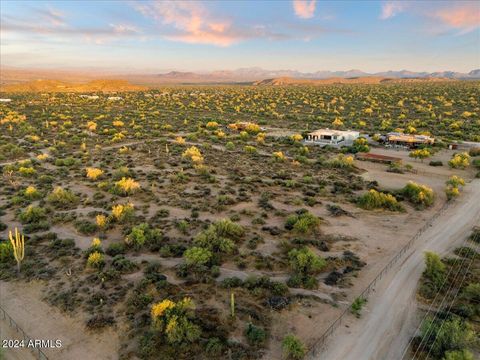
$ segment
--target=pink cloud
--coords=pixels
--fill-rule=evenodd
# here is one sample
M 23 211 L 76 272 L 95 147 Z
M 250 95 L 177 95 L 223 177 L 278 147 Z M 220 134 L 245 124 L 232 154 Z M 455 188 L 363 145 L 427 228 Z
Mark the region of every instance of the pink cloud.
M 295 14 L 299 17 L 305 19 L 311 18 L 314 16 L 316 5 L 316 0 L 293 0 L 293 6 Z
M 220 19 L 214 18 L 200 2 L 182 1 L 157 1 L 146 4 L 137 4 L 136 9 L 146 16 L 152 17 L 167 25 L 171 25 L 178 31 L 174 33 L 166 35 L 165 38 L 173 40 L 196 44 L 210 44 L 220 46 L 229 46 L 242 40 L 249 36 L 234 28 L 228 19 Z
M 382 4 L 382 11 L 380 17 L 380 19 L 385 20 L 395 16 L 399 13 L 404 11 L 407 8 L 406 3 L 398 1 L 389 1 Z
M 453 28 L 461 29 L 463 33 L 469 32 L 480 26 L 480 5 L 474 2 L 458 5 L 453 7 L 443 8 L 438 10 L 434 12 L 432 16 L 439 19 L 441 21 L 446 25 Z

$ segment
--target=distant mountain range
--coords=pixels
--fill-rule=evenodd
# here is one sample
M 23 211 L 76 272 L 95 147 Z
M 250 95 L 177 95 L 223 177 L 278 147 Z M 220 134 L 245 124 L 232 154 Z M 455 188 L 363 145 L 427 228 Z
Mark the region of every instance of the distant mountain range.
M 174 82 L 182 81 L 187 82 L 196 82 L 200 81 L 211 82 L 249 82 L 267 79 L 280 78 L 310 79 L 314 80 L 336 78 L 357 78 L 361 77 L 390 78 L 398 79 L 409 78 L 438 78 L 463 80 L 472 79 L 480 79 L 480 69 L 473 70 L 468 73 L 463 73 L 450 71 L 436 72 L 431 73 L 425 72 L 415 72 L 406 70 L 396 71 L 390 71 L 374 73 L 369 73 L 354 69 L 346 71 L 320 71 L 307 73 L 291 70 L 276 70 L 272 71 L 254 67 L 255 68 L 245 68 L 229 71 L 215 71 L 207 73 L 182 72 L 174 71 L 155 75 L 155 81 Z M 153 75 L 133 75 L 133 77 L 145 77 L 153 78 Z
M 0 83 L 5 85 L 19 83 L 40 79 L 48 79 L 72 82 L 83 82 L 95 79 L 121 79 L 126 80 L 133 84 L 137 84 L 155 86 L 165 84 L 205 84 L 238 83 L 252 83 L 264 80 L 275 80 L 280 78 L 279 82 L 292 82 L 284 79 L 295 79 L 296 83 L 306 80 L 316 81 L 330 79 L 334 82 L 345 82 L 338 79 L 364 79 L 360 81 L 346 81 L 351 82 L 374 83 L 379 79 L 426 79 L 474 80 L 480 78 L 480 69 L 476 69 L 466 73 L 450 71 L 432 72 L 417 72 L 405 70 L 370 73 L 355 69 L 344 71 L 327 71 L 303 72 L 292 70 L 266 70 L 258 67 L 244 68 L 233 70 L 226 70 L 206 72 L 193 72 L 171 71 L 160 73 L 134 73 L 86 70 L 57 70 L 35 69 L 24 69 L 9 67 L 2 67 Z

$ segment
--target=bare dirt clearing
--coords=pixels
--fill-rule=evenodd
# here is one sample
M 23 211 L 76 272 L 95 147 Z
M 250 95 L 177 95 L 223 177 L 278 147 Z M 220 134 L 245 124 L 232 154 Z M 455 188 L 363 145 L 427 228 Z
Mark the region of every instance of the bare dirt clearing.
M 42 283 L 38 282 L 22 283 L 1 281 L 0 286 L 0 304 L 29 336 L 35 339 L 62 340 L 62 347 L 57 349 L 44 349 L 45 354 L 51 359 L 68 360 L 84 360 L 86 356 L 86 349 L 88 349 L 88 357 L 92 359 L 117 359 L 117 352 L 120 345 L 114 329 L 109 329 L 99 333 L 86 331 L 84 325 L 84 319 L 78 315 L 69 316 L 63 313 L 58 309 L 50 306 L 42 300 Z M 12 350 L 5 355 L 10 359 L 10 353 L 18 353 Z M 11 359 L 16 359 L 19 354 L 15 354 Z M 24 353 L 23 349 L 18 352 Z

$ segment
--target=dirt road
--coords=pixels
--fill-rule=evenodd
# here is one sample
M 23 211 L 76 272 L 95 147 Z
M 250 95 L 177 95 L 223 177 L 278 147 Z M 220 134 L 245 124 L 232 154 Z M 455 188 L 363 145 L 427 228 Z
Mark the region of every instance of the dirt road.
M 480 224 L 480 180 L 476 179 L 466 186 L 461 197 L 431 224 L 433 225 L 419 237 L 406 257 L 395 266 L 380 282 L 365 308 L 361 319 L 357 319 L 352 316 L 338 329 L 328 341 L 327 347 L 315 358 L 319 360 L 374 360 L 387 359 L 392 360 L 401 359 L 403 351 L 414 331 L 417 325 L 415 298 L 417 283 L 424 268 L 423 251 L 432 251 L 442 254 L 447 253 L 464 241 L 469 234 L 473 226 Z

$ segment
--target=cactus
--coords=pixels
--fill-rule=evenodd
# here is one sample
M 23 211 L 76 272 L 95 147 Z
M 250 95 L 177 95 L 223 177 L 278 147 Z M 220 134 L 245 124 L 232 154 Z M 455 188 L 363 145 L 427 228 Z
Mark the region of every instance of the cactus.
M 231 292 L 230 302 L 231 312 L 231 316 L 234 317 L 235 317 L 235 296 L 233 292 Z
M 12 231 L 9 231 L 9 238 L 13 248 L 13 252 L 15 259 L 17 263 L 17 271 L 20 272 L 21 261 L 22 262 L 24 258 L 24 235 L 20 233 L 19 233 L 17 228 L 15 228 L 15 239 L 13 236 Z

